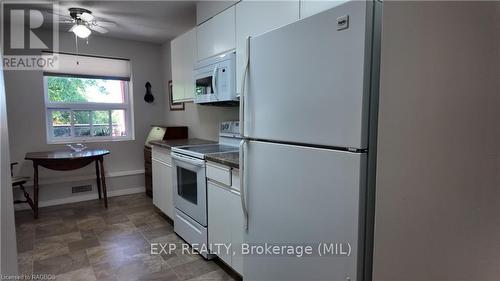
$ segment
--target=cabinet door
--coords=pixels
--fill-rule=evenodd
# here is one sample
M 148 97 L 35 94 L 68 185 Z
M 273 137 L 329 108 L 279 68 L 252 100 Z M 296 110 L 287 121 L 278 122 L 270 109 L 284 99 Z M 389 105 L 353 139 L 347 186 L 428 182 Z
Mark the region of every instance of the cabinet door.
M 208 199 L 208 238 L 209 244 L 220 244 L 228 245 L 231 241 L 231 229 L 232 213 L 230 208 L 231 206 L 231 192 L 228 190 L 210 181 L 207 181 Z M 217 256 L 229 265 L 231 265 L 232 255 L 226 252 L 223 246 L 217 254 Z
M 234 0 L 222 1 L 197 1 L 196 6 L 196 24 L 199 25 L 223 11 L 233 5 L 238 1 Z
M 184 55 L 183 44 L 183 38 L 182 40 L 183 35 L 171 40 L 171 62 L 172 84 L 172 93 L 173 101 L 183 100 L 185 95 L 184 82 L 184 73 L 185 63 L 183 60 Z
M 235 7 L 232 6 L 204 23 L 197 27 L 197 39 L 196 37 L 197 44 L 198 60 L 200 60 L 235 49 Z
M 159 208 L 162 212 L 171 218 L 173 218 L 174 212 L 173 201 L 172 178 L 172 169 L 171 165 L 154 159 L 152 160 L 153 172 L 153 204 Z
M 345 1 L 336 0 L 300 0 L 300 19 L 305 18 L 318 13 L 329 9 L 339 5 L 348 1 L 344 0 Z
M 244 66 L 245 54 L 246 50 L 245 41 L 247 36 L 255 36 L 276 28 L 293 22 L 299 20 L 299 0 L 292 1 L 242 1 L 236 4 L 236 91 L 240 94 L 241 88 L 242 73 Z
M 163 178 L 165 174 L 161 171 L 164 169 L 164 165 L 159 161 L 153 158 L 152 163 L 152 168 L 153 190 L 153 204 L 157 207 L 164 212 L 163 208 L 164 204 L 164 200 L 165 188 L 163 184 L 164 182 Z
M 173 195 L 172 174 L 172 166 L 168 164 L 164 164 L 164 176 L 163 178 L 164 182 L 163 184 L 165 188 L 164 190 L 165 192 L 164 194 L 165 202 L 164 206 L 165 210 L 165 214 L 172 219 L 174 218 L 174 213 L 175 215 L 174 208 Z
M 230 207 L 231 221 L 230 225 L 231 231 L 232 250 L 236 252 L 232 259 L 231 267 L 240 274 L 243 274 L 243 257 L 241 254 L 241 244 L 243 243 L 244 227 L 244 221 L 240 194 L 232 190 L 229 195 L 230 199 Z
M 186 66 L 184 69 L 184 79 L 185 83 L 184 92 L 184 101 L 192 101 L 193 99 L 195 89 L 194 72 L 194 68 L 196 64 L 197 60 L 196 41 L 196 31 L 197 30 L 193 29 L 186 33 L 186 36 L 184 44 L 185 48 L 185 58 Z
M 194 68 L 196 61 L 196 31 L 193 29 L 179 36 L 171 41 L 171 54 L 172 76 L 172 81 L 173 101 L 176 102 L 187 101 L 192 100 L 194 91 Z

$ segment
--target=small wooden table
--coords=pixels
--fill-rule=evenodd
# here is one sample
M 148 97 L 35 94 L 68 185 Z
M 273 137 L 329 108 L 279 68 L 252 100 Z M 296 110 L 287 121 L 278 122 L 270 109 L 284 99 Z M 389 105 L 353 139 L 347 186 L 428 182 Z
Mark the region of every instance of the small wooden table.
M 65 151 L 35 152 L 30 152 L 25 155 L 25 159 L 33 161 L 34 175 L 34 196 L 34 217 L 38 219 L 38 194 L 39 190 L 38 165 L 52 170 L 63 171 L 73 170 L 85 167 L 95 161 L 95 167 L 96 171 L 98 194 L 100 200 L 101 198 L 101 186 L 104 199 L 105 208 L 107 208 L 107 195 L 103 162 L 104 156 L 110 153 L 108 150 L 100 149 L 87 149 L 81 152 Z

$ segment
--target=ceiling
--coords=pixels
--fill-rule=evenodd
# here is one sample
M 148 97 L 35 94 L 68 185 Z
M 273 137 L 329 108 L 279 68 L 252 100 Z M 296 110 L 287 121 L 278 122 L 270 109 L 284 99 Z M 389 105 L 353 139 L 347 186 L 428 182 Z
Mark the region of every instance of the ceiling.
M 63 1 L 59 2 L 59 9 L 54 13 L 64 16 L 69 16 L 68 8 L 73 7 L 84 8 L 90 10 L 95 17 L 99 20 L 116 22 L 116 26 L 106 26 L 109 32 L 101 35 L 108 37 L 132 40 L 155 43 L 164 43 L 181 34 L 195 26 L 196 20 L 196 1 L 170 1 L 164 0 L 162 1 Z M 63 32 L 71 27 L 71 25 L 65 24 L 60 24 L 60 31 Z

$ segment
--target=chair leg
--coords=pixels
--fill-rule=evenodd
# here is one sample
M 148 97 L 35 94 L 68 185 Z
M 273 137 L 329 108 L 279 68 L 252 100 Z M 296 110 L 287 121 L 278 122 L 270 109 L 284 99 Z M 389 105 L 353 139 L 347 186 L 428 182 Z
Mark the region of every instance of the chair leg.
M 20 185 L 19 185 L 21 190 L 23 191 L 24 195 L 24 196 L 26 199 L 27 200 L 23 203 L 28 203 L 33 210 L 35 210 L 35 208 L 34 203 L 30 197 L 28 192 L 27 192 L 22 184 Z

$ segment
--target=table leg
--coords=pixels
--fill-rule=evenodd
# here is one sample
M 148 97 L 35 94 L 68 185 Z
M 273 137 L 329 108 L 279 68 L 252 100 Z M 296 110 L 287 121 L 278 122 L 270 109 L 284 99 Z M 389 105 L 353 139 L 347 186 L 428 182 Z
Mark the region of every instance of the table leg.
M 106 209 L 108 205 L 107 202 L 107 192 L 106 188 L 105 175 L 103 161 L 103 157 L 100 157 L 99 160 L 101 174 L 102 184 L 103 195 L 104 197 L 105 207 Z
M 38 200 L 39 188 L 38 169 L 38 165 L 37 163 L 33 163 L 34 173 L 34 183 L 33 187 L 34 197 L 34 218 L 37 219 L 38 217 Z
M 100 200 L 102 198 L 101 193 L 101 180 L 99 168 L 99 162 L 97 159 L 95 162 L 96 175 L 97 181 L 98 196 Z

